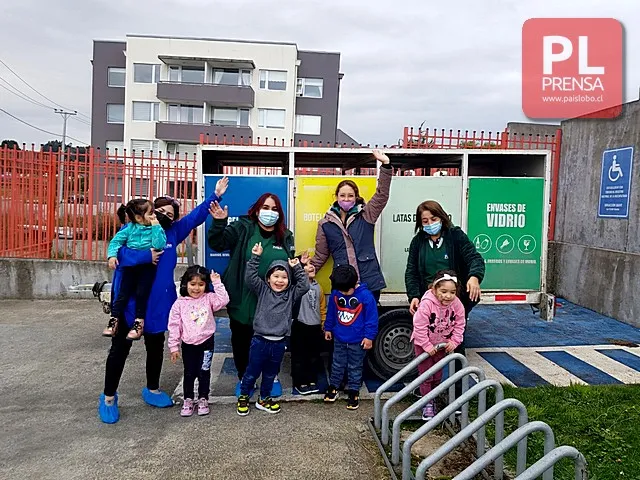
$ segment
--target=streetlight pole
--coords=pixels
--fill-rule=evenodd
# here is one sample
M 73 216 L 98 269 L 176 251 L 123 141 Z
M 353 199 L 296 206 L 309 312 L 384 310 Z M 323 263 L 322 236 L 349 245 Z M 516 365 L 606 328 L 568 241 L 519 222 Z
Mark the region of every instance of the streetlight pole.
M 63 123 L 62 144 L 59 153 L 59 162 L 58 196 L 60 216 L 63 216 L 64 194 L 63 190 L 64 188 L 64 158 L 66 142 L 67 121 L 70 116 L 77 115 L 77 111 L 68 111 L 61 109 L 54 109 L 55 113 L 60 114 L 63 119 Z

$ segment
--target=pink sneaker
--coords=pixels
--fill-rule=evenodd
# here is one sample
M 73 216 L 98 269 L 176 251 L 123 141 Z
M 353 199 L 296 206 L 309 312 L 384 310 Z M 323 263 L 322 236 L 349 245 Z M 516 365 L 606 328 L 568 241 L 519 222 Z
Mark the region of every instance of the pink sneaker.
M 191 417 L 194 411 L 194 401 L 191 399 L 185 399 L 180 413 L 182 417 Z
M 208 400 L 204 398 L 200 398 L 198 402 L 198 412 L 197 412 L 199 416 L 208 415 L 209 413 L 209 407 Z

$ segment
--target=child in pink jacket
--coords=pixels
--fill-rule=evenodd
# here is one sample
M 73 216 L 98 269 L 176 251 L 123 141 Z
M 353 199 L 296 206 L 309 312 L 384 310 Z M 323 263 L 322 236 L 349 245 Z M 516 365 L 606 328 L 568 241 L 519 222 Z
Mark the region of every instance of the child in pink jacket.
M 459 283 L 455 272 L 450 270 L 444 270 L 437 273 L 429 290 L 425 293 L 413 318 L 413 330 L 411 338 L 414 344 L 415 356 L 427 352 L 431 355 L 418 365 L 420 375 L 443 359 L 446 354 L 452 352 L 462 343 L 465 326 L 465 311 L 462 303 L 458 297 Z M 439 385 L 442 379 L 442 369 L 420 385 L 420 392 L 422 396 L 427 395 L 431 390 Z M 436 415 L 433 399 L 424 406 L 422 417 L 425 421 Z M 435 350 L 437 344 L 446 344 L 445 350 Z
M 180 295 L 171 308 L 168 326 L 169 333 L 168 344 L 172 363 L 176 362 L 180 356 L 179 349 L 181 345 L 184 368 L 183 386 L 184 398 L 181 415 L 185 417 L 191 416 L 194 411 L 194 381 L 198 378 L 198 415 L 207 415 L 209 411 L 208 401 L 210 386 L 210 370 L 214 347 L 214 335 L 216 328 L 214 312 L 223 308 L 229 303 L 229 297 L 219 275 L 213 271 L 209 274 L 208 270 L 203 267 L 195 265 L 187 269 L 181 280 Z

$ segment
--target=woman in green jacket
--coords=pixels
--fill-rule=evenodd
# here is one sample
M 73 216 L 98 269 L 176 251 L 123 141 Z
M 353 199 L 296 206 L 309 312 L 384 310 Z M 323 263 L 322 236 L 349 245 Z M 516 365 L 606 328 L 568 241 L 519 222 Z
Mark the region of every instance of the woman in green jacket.
M 249 362 L 249 350 L 253 336 L 253 321 L 258 299 L 245 282 L 245 271 L 246 263 L 252 256 L 252 247 L 260 241 L 263 247 L 259 269 L 259 274 L 263 279 L 270 264 L 275 260 L 286 260 L 294 256 L 293 233 L 286 228 L 285 216 L 280 199 L 275 194 L 264 193 L 254 204 L 245 216 L 240 216 L 236 221 L 228 223 L 228 207 L 221 208 L 216 201 L 210 211 L 213 221 L 208 232 L 208 244 L 213 251 L 220 252 L 229 251 L 230 255 L 229 265 L 222 276 L 222 280 L 231 300 L 226 308 L 230 319 L 231 339 L 234 362 L 238 373 L 239 381 L 236 386 L 236 396 L 239 396 L 239 385 Z M 275 379 L 272 397 L 279 397 L 282 393 L 281 384 Z

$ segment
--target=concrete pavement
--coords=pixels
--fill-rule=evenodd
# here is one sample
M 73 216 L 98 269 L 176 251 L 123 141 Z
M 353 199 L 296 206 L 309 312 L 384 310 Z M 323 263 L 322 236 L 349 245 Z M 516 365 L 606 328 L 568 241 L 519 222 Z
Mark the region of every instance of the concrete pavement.
M 143 403 L 139 393 L 144 385 L 144 346 L 142 341 L 135 344 L 126 367 L 120 390 L 121 421 L 114 425 L 101 424 L 96 413 L 97 398 L 102 388 L 105 359 L 110 341 L 100 336 L 106 317 L 95 300 L 59 301 L 1 301 L 0 306 L 0 420 L 3 432 L 0 438 L 0 479 L 174 479 L 178 478 L 261 479 L 385 479 L 388 475 L 365 424 L 372 411 L 372 403 L 364 401 L 357 412 L 347 411 L 342 404 L 329 406 L 313 402 L 285 403 L 281 414 L 271 415 L 255 410 L 247 417 L 238 417 L 233 405 L 213 405 L 209 417 L 180 418 L 177 407 L 163 410 L 154 409 Z M 182 368 L 170 364 L 166 356 L 161 387 L 170 392 L 180 381 Z

